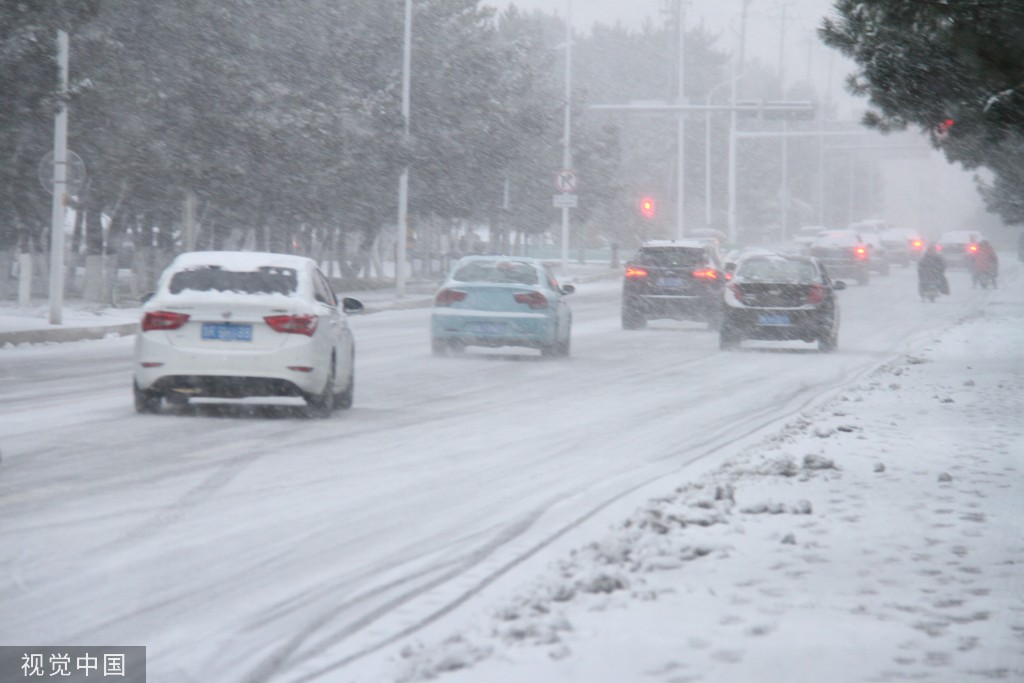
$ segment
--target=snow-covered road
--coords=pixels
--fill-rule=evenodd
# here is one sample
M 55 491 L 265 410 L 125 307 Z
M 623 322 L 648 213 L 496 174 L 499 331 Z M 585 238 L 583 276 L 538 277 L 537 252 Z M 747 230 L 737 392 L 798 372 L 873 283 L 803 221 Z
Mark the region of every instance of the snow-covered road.
M 462 606 L 499 586 L 509 586 L 636 508 L 645 498 L 701 476 L 875 369 L 983 309 L 992 293 L 969 290 L 965 274 L 954 274 L 954 296 L 932 306 L 918 302 L 911 270 L 894 270 L 892 275 L 840 293 L 843 315 L 839 353 L 819 355 L 809 344 L 751 344 L 739 352 L 719 352 L 716 335 L 693 323 L 655 322 L 645 331 L 620 330 L 617 282 L 583 285 L 574 297 L 573 357 L 564 361 L 541 360 L 535 351 L 472 350 L 463 358 L 430 357 L 427 310 L 389 311 L 353 319 L 357 351 L 356 406 L 324 422 L 304 419 L 294 402 L 255 409 L 250 404 L 204 405 L 157 416 L 136 416 L 130 401 L 130 340 L 122 339 L 0 350 L 0 605 L 0 642 L 26 644 L 146 644 L 151 681 L 339 680 L 370 670 L 413 637 L 443 628 Z

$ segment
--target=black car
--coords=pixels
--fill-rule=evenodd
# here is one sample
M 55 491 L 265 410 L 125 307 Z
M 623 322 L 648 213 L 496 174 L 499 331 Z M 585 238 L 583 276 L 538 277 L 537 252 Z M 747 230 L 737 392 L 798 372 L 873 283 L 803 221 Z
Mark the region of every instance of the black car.
M 646 241 L 626 265 L 623 287 L 621 312 L 623 329 L 632 330 L 643 328 L 650 319 L 670 319 L 707 322 L 712 329 L 717 328 L 721 313 L 722 288 L 726 279 L 714 244 L 704 240 Z
M 724 349 L 735 348 L 744 339 L 817 341 L 819 350 L 827 352 L 837 349 L 840 314 L 834 291 L 845 289 L 845 282 L 832 280 L 819 260 L 813 257 L 779 253 L 770 255 L 757 254 L 741 260 L 724 294 L 724 309 L 720 330 L 720 347 Z

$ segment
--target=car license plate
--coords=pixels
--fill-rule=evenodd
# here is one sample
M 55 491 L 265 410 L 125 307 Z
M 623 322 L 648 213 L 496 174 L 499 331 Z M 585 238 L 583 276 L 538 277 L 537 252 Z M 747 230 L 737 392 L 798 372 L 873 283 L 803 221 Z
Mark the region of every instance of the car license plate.
M 492 336 L 504 334 L 506 327 L 505 323 L 487 322 L 478 322 L 473 325 L 473 332 L 482 336 Z
M 788 314 L 761 314 L 758 318 L 758 324 L 769 326 L 775 325 L 776 326 L 782 325 L 783 326 L 791 324 Z
M 201 332 L 203 340 L 234 341 L 252 341 L 252 325 L 248 324 L 216 323 L 203 323 Z
M 684 286 L 684 281 L 682 278 L 674 277 L 663 277 L 658 280 L 659 286 L 676 288 Z

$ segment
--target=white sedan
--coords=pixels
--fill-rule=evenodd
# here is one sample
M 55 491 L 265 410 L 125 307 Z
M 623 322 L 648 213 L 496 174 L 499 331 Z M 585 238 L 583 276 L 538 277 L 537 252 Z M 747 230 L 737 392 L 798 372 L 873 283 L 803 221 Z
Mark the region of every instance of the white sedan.
M 229 398 L 280 396 L 296 396 L 304 398 L 312 415 L 327 417 L 335 407 L 350 408 L 354 392 L 354 342 L 345 314 L 363 309 L 361 302 L 350 298 L 339 299 L 312 259 L 291 255 L 245 252 L 192 252 L 179 255 L 160 277 L 156 293 L 145 303 L 135 344 L 133 365 L 135 408 L 140 413 L 158 412 L 162 400 L 181 405 L 196 397 Z

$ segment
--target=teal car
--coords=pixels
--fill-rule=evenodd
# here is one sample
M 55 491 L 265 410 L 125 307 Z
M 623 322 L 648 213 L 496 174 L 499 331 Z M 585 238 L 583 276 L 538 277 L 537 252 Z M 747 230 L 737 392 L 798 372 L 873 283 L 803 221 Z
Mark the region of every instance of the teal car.
M 540 349 L 542 356 L 563 357 L 570 354 L 572 314 L 564 298 L 575 291 L 572 285 L 560 285 L 548 266 L 538 259 L 523 257 L 489 256 L 467 256 L 457 262 L 435 296 L 431 319 L 432 350 L 435 355 L 442 356 L 460 352 L 468 346 L 497 347 L 512 346 Z

